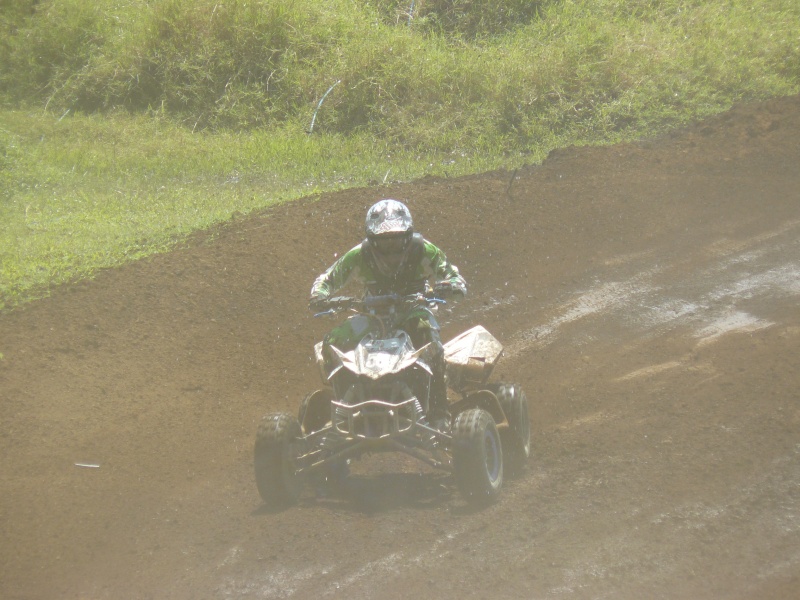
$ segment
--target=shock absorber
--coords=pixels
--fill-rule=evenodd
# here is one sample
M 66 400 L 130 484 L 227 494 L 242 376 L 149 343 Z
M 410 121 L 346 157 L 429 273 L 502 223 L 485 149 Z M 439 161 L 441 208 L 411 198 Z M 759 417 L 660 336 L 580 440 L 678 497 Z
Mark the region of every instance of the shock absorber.
M 415 398 L 413 407 L 414 413 L 413 418 L 414 422 L 416 422 L 423 418 L 424 414 L 423 408 L 418 398 Z

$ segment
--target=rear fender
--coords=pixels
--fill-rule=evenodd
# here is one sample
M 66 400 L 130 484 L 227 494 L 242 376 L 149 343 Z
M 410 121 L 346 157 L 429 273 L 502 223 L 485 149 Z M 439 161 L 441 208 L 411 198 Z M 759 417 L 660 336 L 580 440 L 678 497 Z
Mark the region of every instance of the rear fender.
M 449 387 L 456 391 L 463 392 L 467 390 L 479 390 L 487 381 L 495 365 L 502 354 L 503 345 L 482 326 L 476 326 L 444 344 L 444 353 Z
M 468 409 L 479 408 L 485 410 L 491 414 L 498 428 L 507 427 L 508 421 L 499 401 L 494 393 L 488 390 L 481 390 L 471 393 L 451 405 L 451 411 L 454 416 Z

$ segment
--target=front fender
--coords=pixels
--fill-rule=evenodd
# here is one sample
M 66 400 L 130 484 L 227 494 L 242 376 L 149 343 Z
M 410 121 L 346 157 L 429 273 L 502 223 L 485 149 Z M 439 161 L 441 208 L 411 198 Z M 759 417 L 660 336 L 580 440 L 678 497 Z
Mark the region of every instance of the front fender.
M 431 364 L 435 350 L 433 344 L 429 343 L 421 348 L 403 357 L 402 360 L 398 360 L 391 368 L 384 371 L 373 371 L 359 370 L 356 360 L 355 351 L 342 352 L 334 346 L 330 346 L 335 356 L 335 360 L 327 379 L 331 379 L 338 370 L 342 368 L 346 368 L 356 374 L 362 376 L 368 377 L 374 380 L 385 376 L 399 373 L 416 363 L 430 374 L 432 374 Z

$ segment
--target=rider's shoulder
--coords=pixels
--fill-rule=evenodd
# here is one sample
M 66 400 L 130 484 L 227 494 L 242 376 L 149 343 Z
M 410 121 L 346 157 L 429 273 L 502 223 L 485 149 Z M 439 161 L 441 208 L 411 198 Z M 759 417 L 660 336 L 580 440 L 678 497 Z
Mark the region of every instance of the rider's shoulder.
M 339 270 L 344 268 L 351 269 L 361 263 L 363 254 L 361 244 L 358 244 L 340 256 L 331 268 L 333 270 Z
M 351 259 L 360 257 L 363 253 L 363 242 L 356 245 L 352 248 L 342 255 L 342 259 Z
M 426 255 L 431 256 L 435 256 L 443 251 L 435 244 L 427 239 L 420 236 L 419 244 L 421 249 Z

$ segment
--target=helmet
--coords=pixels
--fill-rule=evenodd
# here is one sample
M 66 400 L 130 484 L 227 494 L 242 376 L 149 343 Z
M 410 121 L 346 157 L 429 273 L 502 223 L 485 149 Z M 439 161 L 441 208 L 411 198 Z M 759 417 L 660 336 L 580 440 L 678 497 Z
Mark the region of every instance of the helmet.
M 385 199 L 376 203 L 368 210 L 366 220 L 366 234 L 368 238 L 372 238 L 383 235 L 399 235 L 403 234 L 410 235 L 413 233 L 413 224 L 411 214 L 408 208 L 401 202 L 391 199 Z
M 370 250 L 380 271 L 387 276 L 396 273 L 405 258 L 413 232 L 413 223 L 410 211 L 403 203 L 392 199 L 384 199 L 374 204 L 367 212 L 365 228 Z

